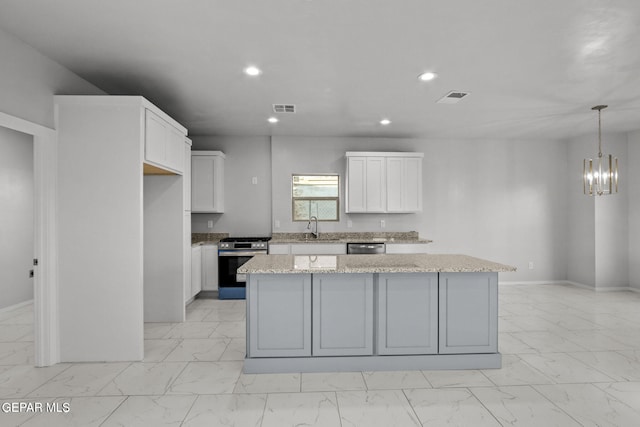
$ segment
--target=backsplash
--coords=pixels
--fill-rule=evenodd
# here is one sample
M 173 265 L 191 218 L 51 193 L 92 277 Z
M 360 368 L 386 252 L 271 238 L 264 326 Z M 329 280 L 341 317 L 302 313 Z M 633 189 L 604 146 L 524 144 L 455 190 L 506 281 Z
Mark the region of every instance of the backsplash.
M 353 241 L 364 240 L 368 241 L 373 239 L 388 240 L 399 240 L 404 241 L 419 240 L 419 233 L 416 231 L 411 231 L 407 232 L 332 232 L 320 233 L 320 237 L 314 240 L 318 241 L 327 240 L 349 240 Z M 309 233 L 278 233 L 274 232 L 272 235 L 272 240 L 305 240 L 305 236 Z
M 192 243 L 205 242 L 219 242 L 221 239 L 229 237 L 229 233 L 192 233 Z

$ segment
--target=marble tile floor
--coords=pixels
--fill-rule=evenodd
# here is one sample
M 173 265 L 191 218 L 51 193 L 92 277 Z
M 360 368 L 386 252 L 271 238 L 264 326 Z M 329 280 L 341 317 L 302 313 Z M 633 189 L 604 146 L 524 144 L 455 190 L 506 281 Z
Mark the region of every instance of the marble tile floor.
M 626 292 L 598 293 L 564 284 L 500 286 L 499 348 L 503 356 L 503 368 L 498 370 L 367 372 L 242 375 L 245 341 L 245 301 L 195 300 L 187 309 L 187 322 L 145 324 L 145 358 L 142 362 L 61 364 L 45 368 L 33 368 L 33 306 L 26 306 L 0 314 L 0 405 L 15 402 L 34 402 L 70 405 L 68 413 L 8 413 L 0 409 L 0 426 L 253 426 L 257 427 L 310 426 L 372 427 L 379 426 L 636 426 L 640 425 L 640 293 Z

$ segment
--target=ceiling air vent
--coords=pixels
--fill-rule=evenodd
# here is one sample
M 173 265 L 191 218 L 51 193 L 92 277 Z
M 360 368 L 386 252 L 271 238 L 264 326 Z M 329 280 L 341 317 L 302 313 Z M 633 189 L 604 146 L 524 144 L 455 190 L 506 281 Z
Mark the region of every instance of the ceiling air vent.
M 276 113 L 295 113 L 295 105 L 291 104 L 273 104 L 273 111 Z
M 449 104 L 453 104 L 457 103 L 461 100 L 466 97 L 470 94 L 469 92 L 455 91 L 451 91 L 448 93 L 443 97 L 436 102 L 438 103 Z

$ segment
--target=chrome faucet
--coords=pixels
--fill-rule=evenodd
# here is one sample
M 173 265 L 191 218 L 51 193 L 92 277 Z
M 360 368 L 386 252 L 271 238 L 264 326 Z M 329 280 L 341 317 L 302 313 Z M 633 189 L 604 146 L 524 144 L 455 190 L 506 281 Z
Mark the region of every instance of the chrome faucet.
M 319 236 L 318 229 L 318 220 L 316 216 L 311 216 L 308 223 L 307 228 L 307 230 L 311 230 L 311 234 L 316 238 L 320 237 Z M 314 229 L 311 229 L 311 221 L 315 221 L 315 225 Z

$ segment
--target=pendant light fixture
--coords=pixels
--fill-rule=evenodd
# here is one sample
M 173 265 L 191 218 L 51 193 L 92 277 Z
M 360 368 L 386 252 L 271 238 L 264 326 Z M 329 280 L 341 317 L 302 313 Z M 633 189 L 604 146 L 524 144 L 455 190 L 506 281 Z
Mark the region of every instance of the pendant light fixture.
M 603 155 L 602 151 L 601 122 L 601 111 L 608 105 L 598 105 L 591 108 L 598 111 L 598 159 L 584 159 L 583 170 L 583 180 L 584 194 L 591 196 L 598 196 L 614 194 L 618 192 L 618 159 L 610 155 Z

